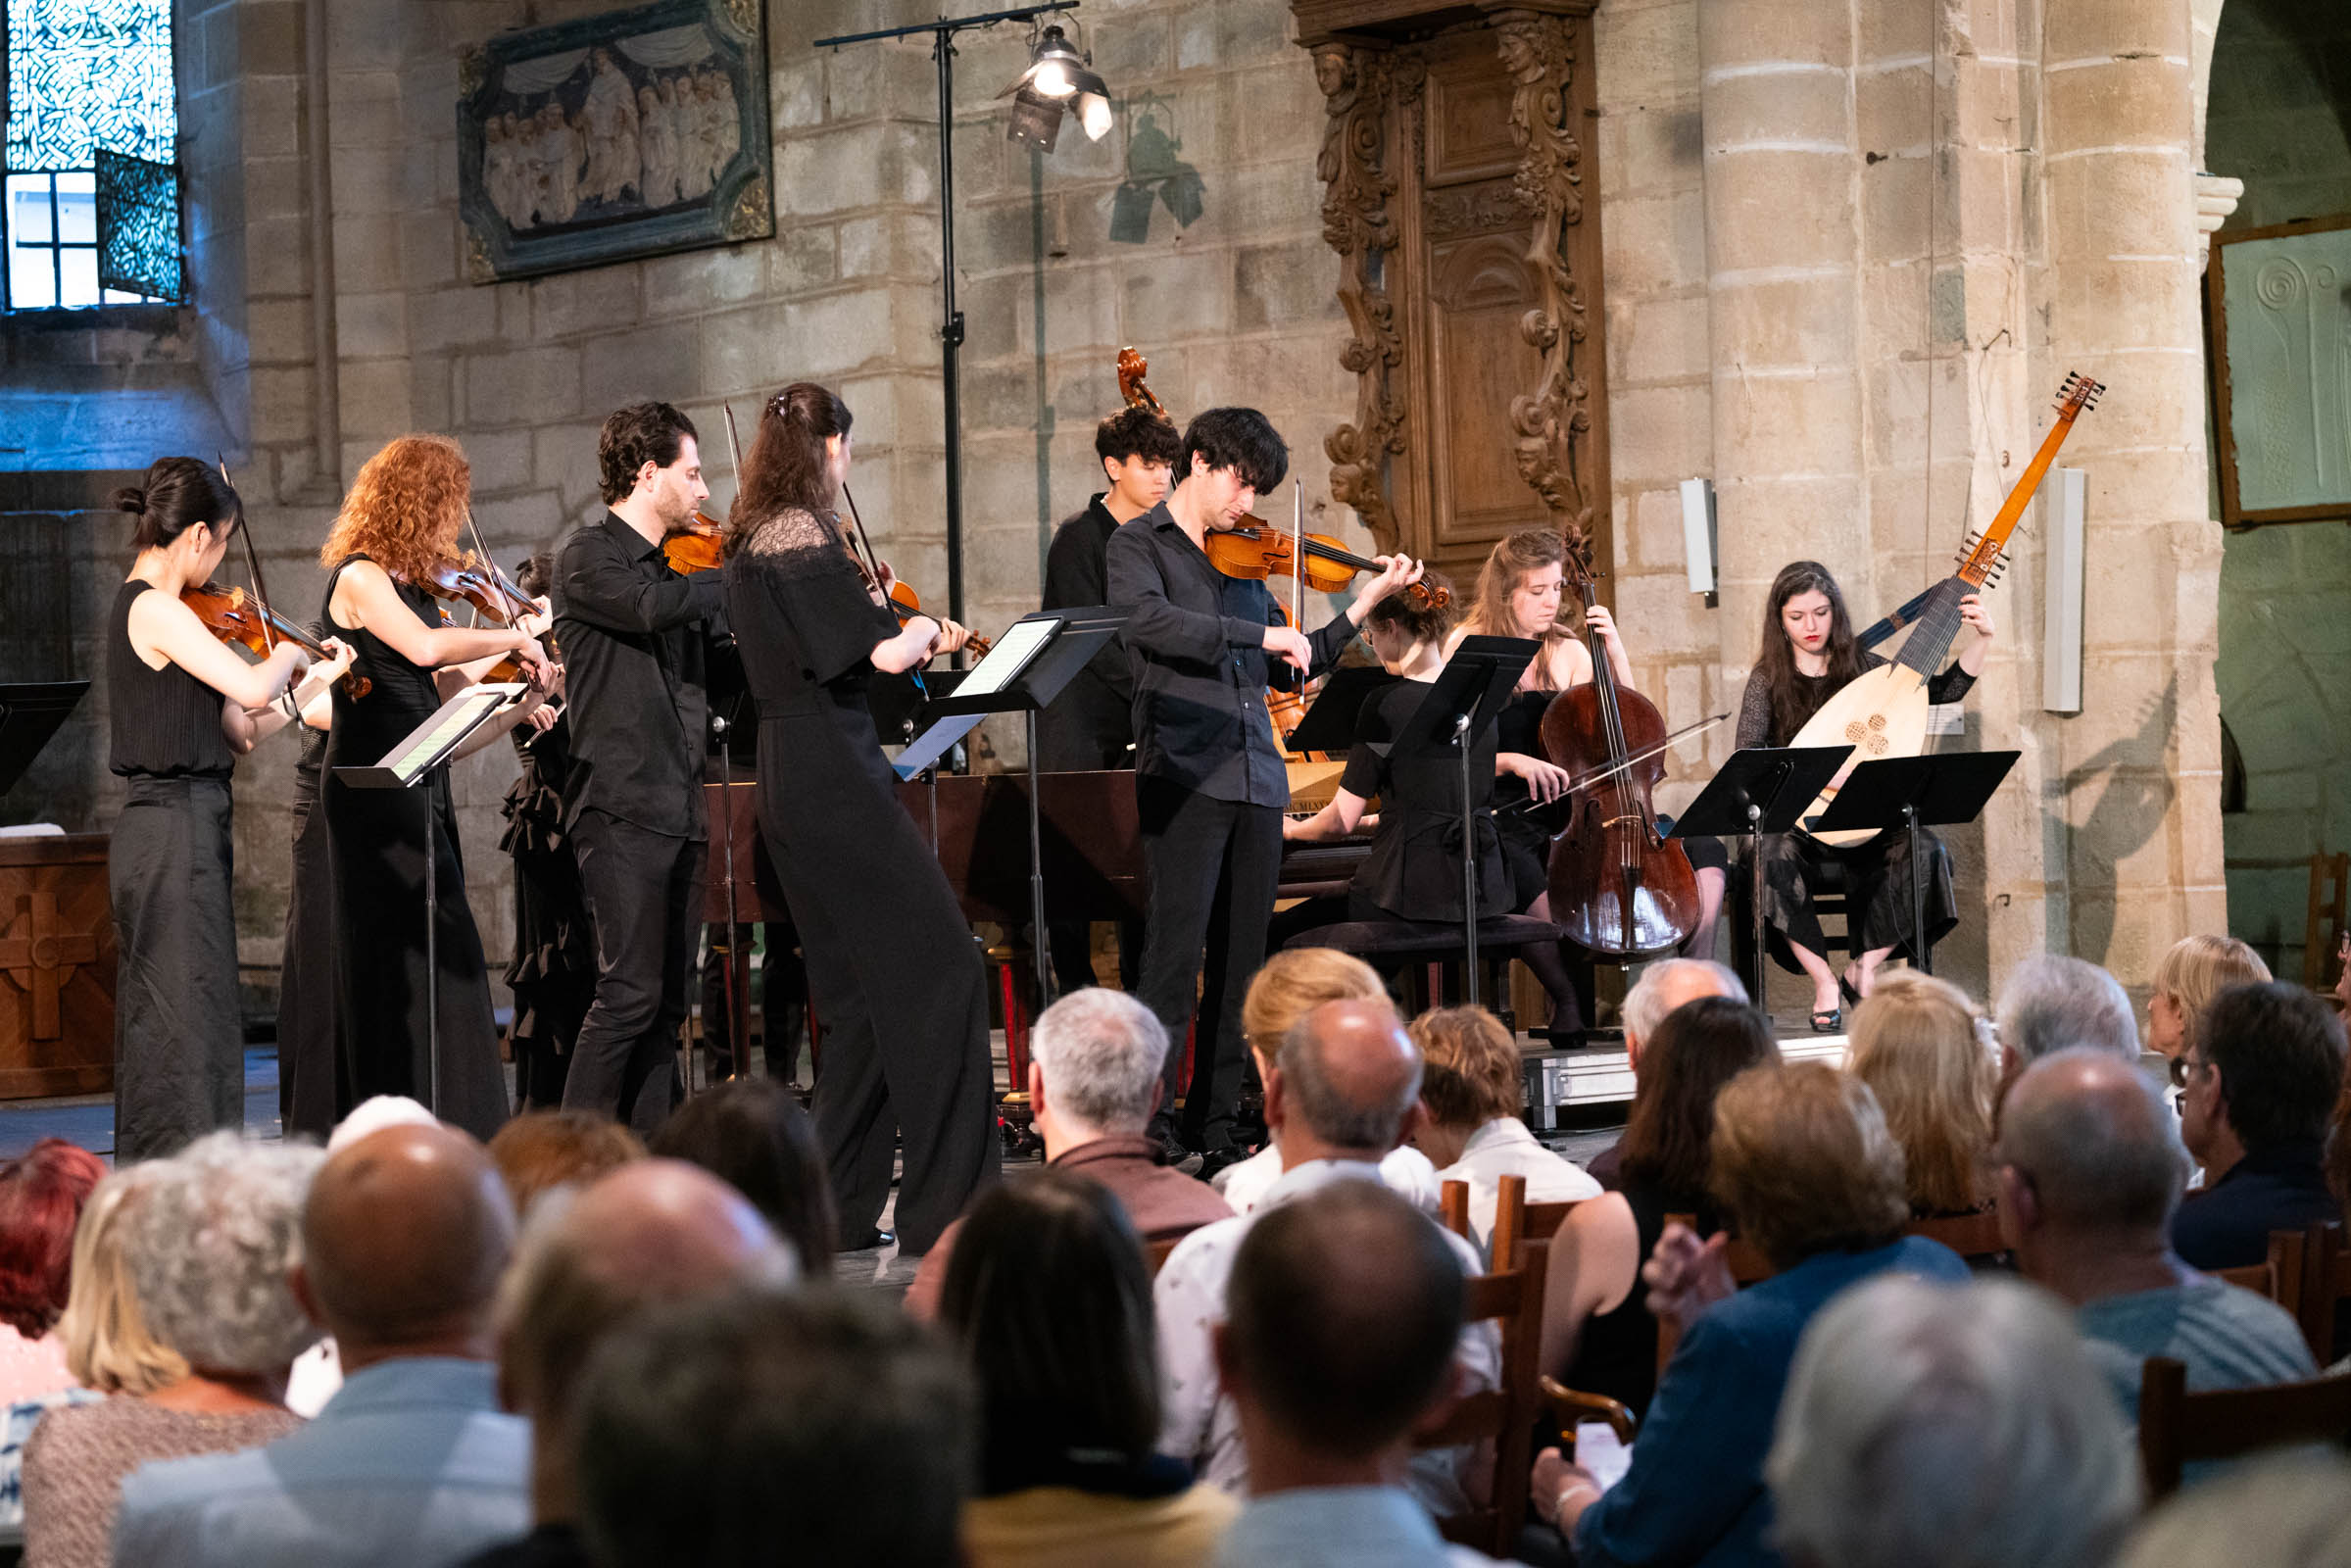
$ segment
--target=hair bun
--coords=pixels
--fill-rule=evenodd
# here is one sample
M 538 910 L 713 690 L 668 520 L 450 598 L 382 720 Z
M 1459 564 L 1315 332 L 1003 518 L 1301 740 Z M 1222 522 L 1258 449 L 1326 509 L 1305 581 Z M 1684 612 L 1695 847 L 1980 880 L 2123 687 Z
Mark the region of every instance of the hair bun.
M 143 514 L 147 509 L 147 493 L 139 487 L 123 487 L 115 491 L 111 499 L 112 506 L 117 510 L 136 515 Z

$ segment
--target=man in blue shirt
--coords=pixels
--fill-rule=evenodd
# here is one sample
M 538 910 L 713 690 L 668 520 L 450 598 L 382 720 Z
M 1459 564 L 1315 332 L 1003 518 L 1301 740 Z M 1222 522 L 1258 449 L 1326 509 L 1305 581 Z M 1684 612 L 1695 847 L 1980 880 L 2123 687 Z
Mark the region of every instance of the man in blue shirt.
M 2172 1244 L 2186 1264 L 2201 1269 L 2243 1267 L 2266 1260 L 2270 1231 L 2338 1220 L 2341 1212 L 2326 1184 L 2323 1153 L 2328 1116 L 2343 1080 L 2346 1031 L 2332 1009 L 2299 985 L 2272 983 L 2229 988 L 2212 1000 L 2195 1032 L 2195 1042 L 2180 1059 L 2181 1139 L 2206 1172 L 2205 1188 L 2181 1203 L 2171 1224 Z
M 316 1178 L 303 1216 L 303 1259 L 291 1277 L 296 1297 L 335 1341 L 346 1381 L 310 1426 L 258 1450 L 149 1464 L 123 1483 L 113 1560 L 125 1568 L 438 1568 L 529 1527 L 529 1426 L 497 1408 L 490 1305 L 514 1237 L 512 1207 L 500 1177 L 477 1143 L 446 1126 L 402 1125 L 377 1132 L 331 1156 Z

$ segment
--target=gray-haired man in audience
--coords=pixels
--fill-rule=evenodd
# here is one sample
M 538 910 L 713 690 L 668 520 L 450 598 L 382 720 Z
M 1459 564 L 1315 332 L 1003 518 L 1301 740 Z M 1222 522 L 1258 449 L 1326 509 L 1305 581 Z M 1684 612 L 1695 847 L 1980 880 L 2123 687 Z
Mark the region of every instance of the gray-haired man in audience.
M 1307 1013 L 1288 1034 L 1265 1083 L 1265 1115 L 1276 1132 L 1285 1172 L 1249 1212 L 1195 1231 L 1178 1245 L 1155 1279 L 1154 1294 L 1164 1392 L 1160 1450 L 1194 1464 L 1202 1479 L 1238 1493 L 1250 1481 L 1236 1405 L 1220 1392 L 1213 1350 L 1214 1328 L 1225 1317 L 1227 1285 L 1237 1252 L 1253 1225 L 1284 1204 L 1342 1181 L 1379 1182 L 1379 1160 L 1403 1141 L 1418 1117 L 1422 1060 L 1392 1008 L 1383 1002 L 1327 1003 Z M 1412 1489 L 1439 1515 L 1459 1512 L 1466 1504 L 1454 1474 L 1457 1456 L 1441 1452 L 1421 1455 L 1413 1464 Z M 1460 1332 L 1456 1349 L 1465 1390 L 1493 1387 L 1499 1375 L 1499 1347 L 1492 1323 L 1477 1323 Z M 1423 1222 L 1454 1255 L 1466 1275 L 1480 1271 L 1475 1248 L 1424 1217 Z
M 2135 1413 L 2143 1360 L 2160 1354 L 2185 1362 L 2190 1390 L 2241 1387 L 2312 1376 L 2316 1368 L 2296 1321 L 2273 1301 L 2191 1269 L 2172 1250 L 2167 1230 L 2182 1191 L 2187 1164 L 2175 1118 L 2137 1065 L 2106 1051 L 2077 1048 L 2038 1060 L 2026 1069 L 2006 1097 L 1994 1158 L 2000 1227 L 2025 1275 L 2076 1305 L 2079 1328 L 2126 1411 Z
M 2107 970 L 2080 958 L 2044 954 L 2026 958 L 2013 969 L 1999 993 L 1996 1020 L 2005 1080 L 2034 1061 L 2061 1051 L 2082 1048 L 2106 1051 L 2126 1060 L 2136 1060 L 2141 1049 L 2138 1027 L 2126 991 Z
M 1716 960 L 1671 957 L 1648 963 L 1626 995 L 1619 1015 L 1624 1034 L 1629 1064 L 1637 1068 L 1641 1050 L 1669 1014 L 1690 1002 L 1719 995 L 1746 1004 L 1750 1001 L 1745 987 L 1734 970 Z M 1596 1154 L 1587 1164 L 1587 1172 L 1608 1189 L 1618 1186 L 1621 1158 L 1621 1141 Z

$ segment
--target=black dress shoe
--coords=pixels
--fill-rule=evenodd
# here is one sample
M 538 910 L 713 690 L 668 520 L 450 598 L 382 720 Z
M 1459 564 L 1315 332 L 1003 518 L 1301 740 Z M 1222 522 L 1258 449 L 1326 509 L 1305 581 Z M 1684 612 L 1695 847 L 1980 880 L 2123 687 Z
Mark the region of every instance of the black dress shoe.
M 842 1252 L 869 1250 L 894 1246 L 897 1241 L 897 1233 L 870 1226 L 861 1238 L 844 1238 L 836 1250 Z
M 1200 1156 L 1200 1167 L 1191 1173 L 1203 1182 L 1210 1182 L 1223 1171 L 1250 1157 L 1248 1152 L 1230 1146 L 1225 1146 L 1203 1152 Z

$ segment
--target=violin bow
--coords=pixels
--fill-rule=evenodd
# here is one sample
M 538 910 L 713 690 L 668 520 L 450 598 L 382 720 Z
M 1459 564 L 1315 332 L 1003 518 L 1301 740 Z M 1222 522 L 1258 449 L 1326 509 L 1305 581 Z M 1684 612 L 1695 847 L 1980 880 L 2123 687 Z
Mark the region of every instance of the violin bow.
M 1302 477 L 1294 477 L 1294 524 L 1293 535 L 1294 576 L 1292 602 L 1292 628 L 1302 631 L 1302 597 L 1304 545 L 1302 504 Z
M 730 404 L 722 403 L 722 407 L 736 482 L 736 500 L 739 505 L 743 466 L 743 457 L 735 418 Z M 728 514 L 731 521 L 732 506 Z
M 268 611 L 269 597 L 264 586 L 258 555 L 252 540 L 250 520 L 241 518 L 237 533 L 242 541 L 256 601 L 261 608 L 258 617 L 262 625 L 268 652 L 273 654 L 276 648 L 276 640 Z M 235 488 L 223 454 L 217 454 L 217 462 L 224 483 L 234 492 Z
M 1728 713 L 1718 713 L 1673 731 L 1656 744 L 1628 756 L 1622 762 L 1600 767 L 1573 780 L 1562 792 L 1562 797 L 1580 792 L 1667 751 L 1681 742 L 1725 720 Z M 1553 803 L 1539 802 L 1531 797 L 1499 808 L 1504 811 L 1517 812 L 1539 809 Z

